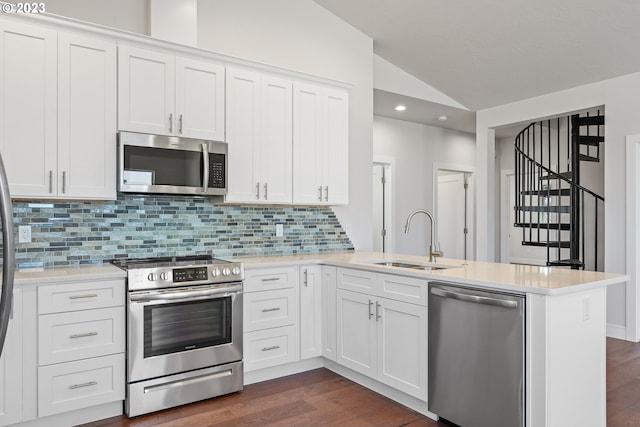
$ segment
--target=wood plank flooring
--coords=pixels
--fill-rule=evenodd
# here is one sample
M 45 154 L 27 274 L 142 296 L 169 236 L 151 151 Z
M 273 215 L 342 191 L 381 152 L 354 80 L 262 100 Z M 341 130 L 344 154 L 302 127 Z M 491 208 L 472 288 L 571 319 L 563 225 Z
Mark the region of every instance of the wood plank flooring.
M 242 392 L 130 419 L 125 416 L 115 417 L 84 425 L 84 427 L 148 427 L 153 426 L 170 427 L 259 426 L 363 426 L 445 427 L 445 424 L 436 422 L 325 369 L 318 369 L 288 377 L 247 386 Z M 607 343 L 607 427 L 640 427 L 640 344 L 608 338 Z

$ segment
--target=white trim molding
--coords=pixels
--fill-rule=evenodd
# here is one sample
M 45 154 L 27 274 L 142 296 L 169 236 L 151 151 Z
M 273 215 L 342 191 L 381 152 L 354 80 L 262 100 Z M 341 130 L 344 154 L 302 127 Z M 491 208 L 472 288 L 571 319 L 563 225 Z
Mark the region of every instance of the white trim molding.
M 640 134 L 626 136 L 626 236 L 626 273 L 631 276 L 631 280 L 626 283 L 626 333 L 621 338 L 635 342 L 640 342 L 640 317 L 638 313 L 640 309 L 640 293 L 637 288 L 637 284 L 640 274 L 639 250 L 640 246 L 640 198 L 638 194 L 640 187 Z M 608 336 L 617 336 L 609 333 L 612 325 L 608 326 Z

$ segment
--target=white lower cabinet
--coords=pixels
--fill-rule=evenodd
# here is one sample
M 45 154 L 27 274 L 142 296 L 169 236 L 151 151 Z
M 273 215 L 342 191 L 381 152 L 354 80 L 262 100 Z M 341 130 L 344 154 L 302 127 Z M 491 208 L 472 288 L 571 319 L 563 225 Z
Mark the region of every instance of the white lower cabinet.
M 38 416 L 42 417 L 80 409 L 100 404 L 124 399 L 125 389 L 125 361 L 121 354 L 86 359 L 40 367 L 38 371 Z
M 320 356 L 322 355 L 322 313 L 321 309 L 322 295 L 322 267 L 318 265 L 300 266 L 300 359 L 302 360 Z
M 37 414 L 37 419 L 58 414 L 62 414 L 123 400 L 125 396 L 125 285 L 122 279 L 108 280 L 91 280 L 76 282 L 36 285 L 33 291 L 33 322 L 37 327 L 37 357 L 33 359 L 37 364 Z
M 342 365 L 424 401 L 427 401 L 427 304 L 420 305 L 378 296 L 378 293 L 384 293 L 383 283 L 391 278 L 387 275 L 376 275 L 372 279 L 370 272 L 345 269 L 338 269 L 337 312 L 337 362 Z M 371 283 L 373 279 L 378 284 L 378 292 L 374 294 L 356 292 L 342 288 L 352 289 L 352 283 Z M 418 283 L 415 279 L 399 277 L 393 279 L 400 289 L 404 289 L 403 280 L 407 279 L 406 288 L 413 291 Z M 428 282 L 422 281 L 421 285 L 426 289 Z M 340 277 L 348 278 L 346 283 L 341 282 Z
M 22 392 L 23 388 L 22 369 L 22 336 L 23 332 L 22 323 L 22 306 L 21 289 L 15 286 L 13 293 L 12 315 L 11 315 L 0 362 L 0 426 L 4 426 L 16 423 L 22 421 Z
M 300 360 L 298 322 L 299 315 L 298 267 L 275 267 L 273 268 L 264 268 L 246 269 L 245 276 L 243 318 L 243 356 L 245 372 L 271 367 Z

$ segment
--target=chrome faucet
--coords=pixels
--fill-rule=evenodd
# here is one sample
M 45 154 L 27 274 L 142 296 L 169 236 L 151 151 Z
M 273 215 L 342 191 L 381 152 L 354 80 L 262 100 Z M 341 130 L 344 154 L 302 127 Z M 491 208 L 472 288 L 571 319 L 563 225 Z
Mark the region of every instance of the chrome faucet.
M 429 261 L 435 263 L 436 261 L 436 257 L 443 257 L 443 252 L 439 250 L 435 250 L 433 243 L 435 234 L 435 221 L 432 214 L 428 211 L 424 209 L 419 209 L 410 213 L 406 221 L 404 233 L 406 234 L 409 232 L 411 221 L 414 216 L 419 213 L 425 214 L 429 218 L 431 227 L 431 236 L 429 248 Z

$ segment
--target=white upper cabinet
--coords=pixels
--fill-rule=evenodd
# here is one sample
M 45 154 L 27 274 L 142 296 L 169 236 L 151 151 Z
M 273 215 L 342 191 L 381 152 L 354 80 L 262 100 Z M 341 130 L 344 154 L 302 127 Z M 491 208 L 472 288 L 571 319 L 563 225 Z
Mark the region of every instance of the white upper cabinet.
M 348 204 L 348 167 L 349 163 L 348 124 L 348 92 L 304 83 L 295 83 L 294 88 L 294 121 L 293 156 L 294 160 L 293 197 L 294 203 L 333 204 Z
M 116 67 L 115 44 L 105 41 L 61 33 L 19 23 L 7 22 L 1 24 L 0 56 L 3 66 L 0 72 L 0 147 L 6 168 L 12 196 L 18 198 L 59 198 L 112 199 L 116 197 Z
M 221 141 L 225 140 L 224 102 L 225 98 L 225 71 L 223 65 L 174 56 L 154 51 L 119 45 L 119 77 L 118 126 L 120 130 L 154 134 L 171 135 Z
M 292 83 L 287 80 L 243 69 L 227 68 L 227 100 L 226 107 L 228 155 L 228 192 L 226 200 L 232 202 L 263 203 L 292 203 Z
M 59 196 L 77 198 L 99 198 L 110 199 L 116 197 L 116 48 L 114 43 L 72 35 L 59 33 L 58 45 L 58 154 Z
M 57 75 L 56 68 L 57 42 L 56 32 L 35 26 L 11 22 L 0 22 L 0 30 L 0 100 L 0 148 L 6 170 L 12 196 L 24 196 L 45 197 L 57 194 L 57 148 Z

